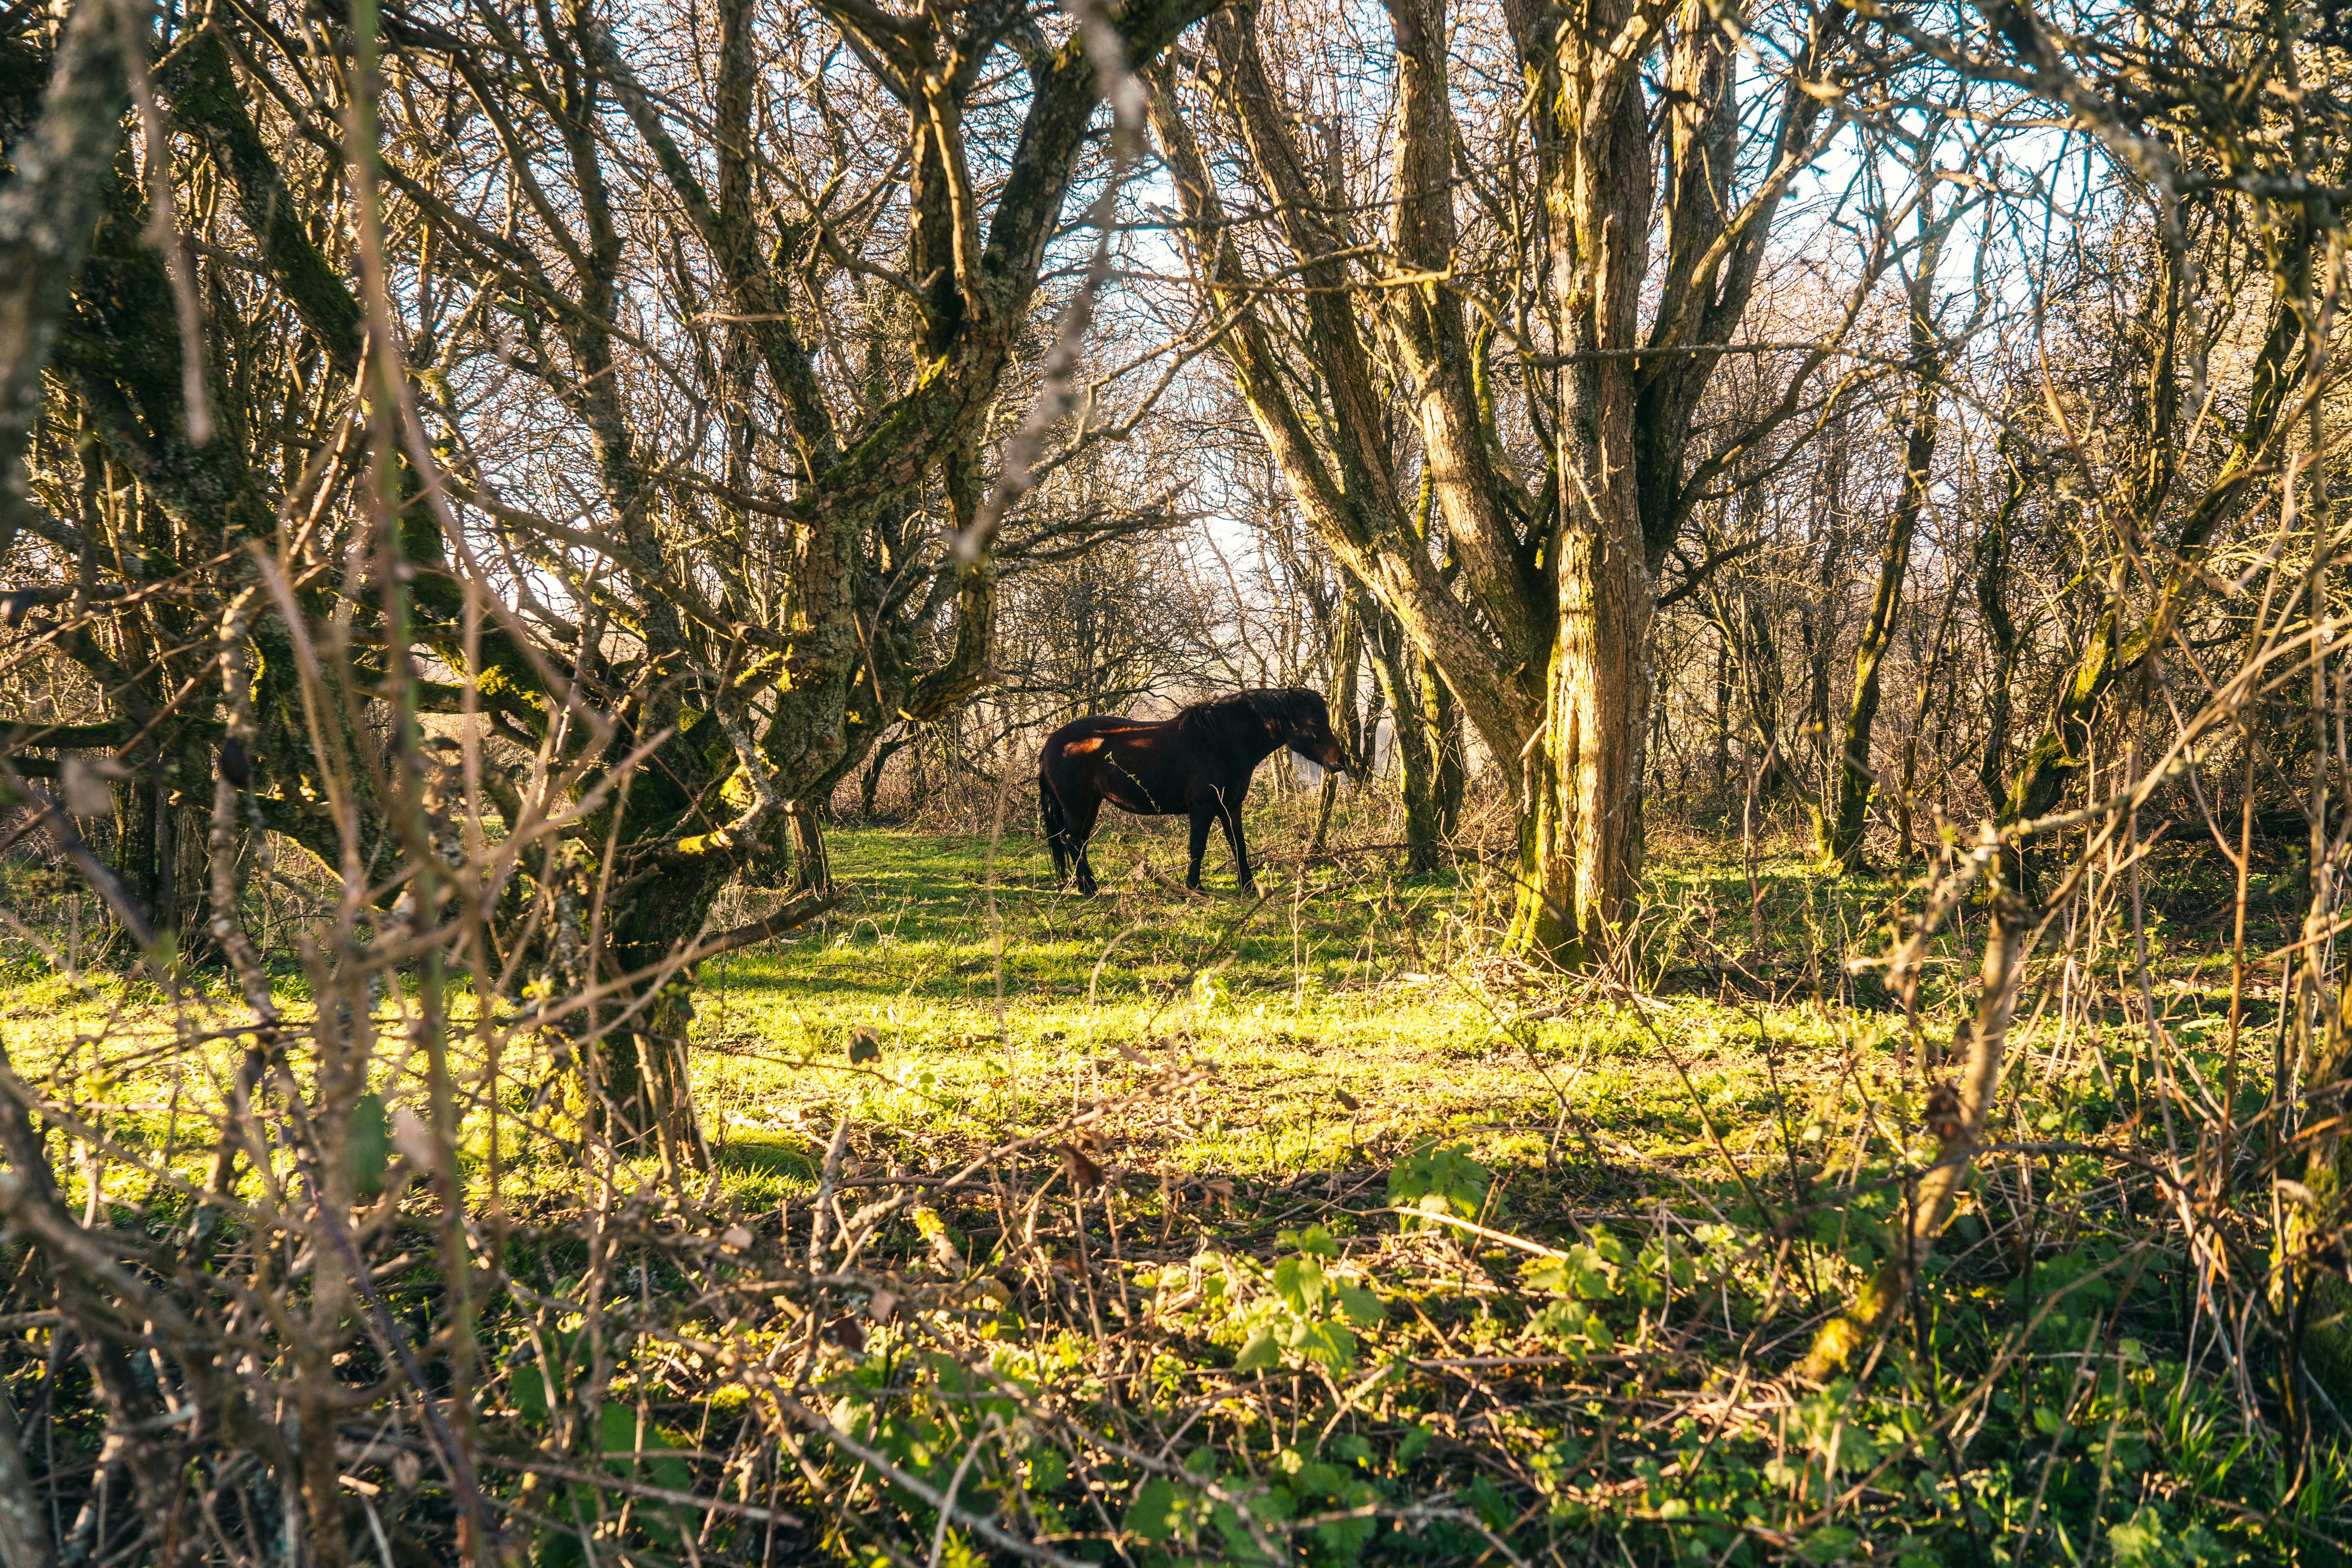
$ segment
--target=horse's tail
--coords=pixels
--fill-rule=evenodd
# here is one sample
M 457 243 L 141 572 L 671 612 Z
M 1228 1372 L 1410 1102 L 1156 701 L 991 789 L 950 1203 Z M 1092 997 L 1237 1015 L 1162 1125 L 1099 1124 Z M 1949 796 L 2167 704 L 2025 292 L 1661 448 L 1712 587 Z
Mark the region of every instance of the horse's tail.
M 1058 795 L 1047 772 L 1041 767 L 1038 783 L 1040 814 L 1045 837 L 1055 863 L 1057 881 L 1067 879 L 1067 824 Z

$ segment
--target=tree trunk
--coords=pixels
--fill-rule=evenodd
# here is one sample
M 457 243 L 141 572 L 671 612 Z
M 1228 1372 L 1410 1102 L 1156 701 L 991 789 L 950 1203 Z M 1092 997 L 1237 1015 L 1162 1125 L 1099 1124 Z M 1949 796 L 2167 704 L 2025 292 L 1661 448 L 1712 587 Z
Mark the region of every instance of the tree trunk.
M 1432 763 L 1431 805 L 1434 837 L 1441 842 L 1450 841 L 1460 828 L 1467 783 L 1467 758 L 1460 707 L 1433 662 L 1423 657 L 1415 657 L 1414 670 L 1422 699 L 1422 722 L 1428 740 Z M 1433 858 L 1423 869 L 1442 868 Z
M 1919 744 L 1938 688 L 1946 644 L 1962 579 L 1956 570 L 1951 575 L 1935 634 L 1928 648 L 1924 668 L 1917 673 L 1915 702 L 1910 722 L 1905 733 L 1901 783 L 1897 804 L 1898 865 L 1907 865 L 1913 858 L 1914 823 Z M 1946 719 L 1949 717 L 1949 703 L 1946 707 Z
M 1593 378 L 1601 416 L 1588 426 L 1592 450 L 1563 460 L 1590 476 L 1591 487 L 1563 531 L 1559 579 L 1560 627 L 1548 675 L 1544 726 L 1522 760 L 1517 901 L 1510 933 L 1511 945 L 1549 955 L 1569 968 L 1592 967 L 1610 958 L 1614 931 L 1638 877 L 1642 849 L 1641 789 L 1650 696 L 1648 634 L 1654 602 L 1632 496 L 1622 481 L 1611 482 L 1627 465 L 1611 458 L 1609 405 L 1630 409 L 1630 397 L 1606 384 L 1612 374 L 1604 363 Z
M 1850 454 L 1851 411 L 1841 399 L 1826 416 L 1821 480 L 1822 501 L 1822 527 L 1811 542 L 1819 548 L 1818 594 L 1799 626 L 1806 654 L 1806 705 L 1802 732 L 1810 741 L 1808 784 L 1816 800 L 1826 798 L 1831 788 L 1831 668 L 1838 637 L 1841 587 L 1839 577 L 1845 538 L 1844 487 Z
M 1326 659 L 1328 706 L 1339 735 L 1348 736 L 1355 721 L 1359 696 L 1359 677 L 1365 640 L 1361 621 L 1349 595 L 1338 595 Z M 1328 829 L 1338 796 L 1339 773 L 1326 770 L 1321 781 L 1315 826 L 1307 852 L 1318 856 L 1326 849 Z M 1361 767 L 1360 752 L 1352 751 L 1349 760 L 1353 766 Z
M 1848 27 L 1844 7 L 1821 11 L 1785 85 L 1763 176 L 1743 200 L 1732 199 L 1740 130 L 1729 92 L 1734 61 L 1721 28 L 1696 0 L 1607 0 L 1565 16 L 1543 0 L 1507 0 L 1505 20 L 1532 107 L 1530 143 L 1550 263 L 1538 292 L 1559 363 L 1556 383 L 1529 367 L 1525 395 L 1548 460 L 1541 490 L 1529 495 L 1507 455 L 1484 370 L 1486 335 L 1467 331 L 1461 293 L 1435 280 L 1455 263 L 1452 31 L 1444 0 L 1385 0 L 1397 54 L 1390 254 L 1372 263 L 1357 226 L 1372 199 L 1309 177 L 1293 108 L 1276 89 L 1247 9 L 1211 17 L 1202 79 L 1217 99 L 1305 294 L 1294 313 L 1263 310 L 1199 140 L 1178 109 L 1175 73 L 1156 75 L 1151 114 L 1184 215 L 1191 264 L 1205 296 L 1233 321 L 1220 350 L 1302 513 L 1349 572 L 1377 595 L 1438 673 L 1514 786 L 1519 847 L 1513 944 L 1572 963 L 1598 959 L 1638 873 L 1654 575 L 1705 486 L 1683 472 L 1696 414 L 1719 356 L 1750 297 L 1780 198 L 1818 152 L 1822 100 L 1807 89 Z M 1638 333 L 1657 184 L 1643 76 L 1664 48 L 1667 258 L 1646 343 Z M 1448 560 L 1442 571 L 1401 492 L 1397 405 L 1420 436 L 1421 477 L 1443 521 Z M 1411 682 L 1384 668 L 1403 747 Z M 1364 324 L 1377 331 L 1394 376 L 1374 376 Z
M 808 805 L 796 805 L 790 812 L 793 846 L 793 892 L 820 891 L 833 886 L 829 858 L 818 814 Z
M 1557 616 L 1537 734 L 1503 765 L 1519 773 L 1518 888 L 1510 943 L 1574 967 L 1593 966 L 1610 956 L 1612 931 L 1638 875 L 1642 844 L 1640 795 L 1651 689 L 1648 643 L 1654 597 L 1640 500 L 1635 416 L 1638 307 L 1647 260 L 1654 177 L 1636 53 L 1622 42 L 1646 19 L 1642 5 L 1602 0 L 1557 28 L 1543 132 L 1550 148 L 1542 184 L 1561 348 L 1570 360 L 1560 370 L 1555 466 L 1560 477 L 1553 534 L 1543 555 Z
M 1392 738 L 1404 816 L 1404 837 L 1409 847 L 1409 863 L 1415 871 L 1427 869 L 1438 858 L 1433 847 L 1443 840 L 1445 829 L 1439 787 L 1440 761 L 1435 753 L 1426 711 L 1414 687 L 1412 671 L 1412 653 L 1406 637 L 1392 617 L 1380 616 L 1368 637 L 1375 675 L 1392 721 Z
M 1713 743 L 1711 756 L 1714 789 L 1719 794 L 1726 786 L 1729 776 L 1733 700 L 1731 637 L 1722 619 L 1716 620 L 1717 641 L 1715 658 Z
M 1928 205 L 1933 184 L 1924 184 L 1919 196 L 1920 255 L 1909 288 L 1910 367 L 1916 381 L 1905 447 L 1905 470 L 1883 552 L 1878 583 L 1856 652 L 1854 685 L 1840 738 L 1833 806 L 1815 814 L 1816 847 L 1824 863 L 1843 873 L 1857 869 L 1876 780 L 1871 765 L 1872 737 L 1880 700 L 1883 664 L 1901 608 L 1913 542 L 1926 506 L 1929 475 L 1939 428 L 1941 359 L 1935 320 L 1933 292 L 1942 231 Z
M 2307 1036 L 2313 1011 L 2318 1012 L 2318 1038 L 2304 1045 L 2306 1102 L 2302 1113 L 2308 1146 L 2300 1176 L 2301 1192 L 2282 1191 L 2285 1219 L 2271 1264 L 2269 1288 L 2272 1310 L 2288 1327 L 2291 1371 L 2307 1372 L 2339 1406 L 2352 1400 L 2352 1290 L 2343 1277 L 2340 1263 L 2328 1267 L 2352 1194 L 2352 1138 L 2346 1135 L 2345 1119 L 2352 1110 L 2352 1031 L 2347 1031 L 2342 996 L 2323 997 L 2326 975 L 2314 971 L 2295 993 Z M 2307 1402 L 2300 1386 L 2289 1386 L 2284 1392 L 2291 1409 L 2302 1410 Z M 2316 903 L 2310 926 L 2326 929 Z
M 2011 529 L 2032 484 L 2026 468 L 2013 466 L 2011 483 L 2003 503 L 1977 542 L 1974 588 L 1979 616 L 1985 627 L 1990 657 L 1987 699 L 1987 728 L 1977 773 L 1990 808 L 1996 809 L 2003 803 L 2007 785 L 2006 759 L 2012 709 L 2011 690 L 2021 639 L 2008 607 L 2010 573 Z

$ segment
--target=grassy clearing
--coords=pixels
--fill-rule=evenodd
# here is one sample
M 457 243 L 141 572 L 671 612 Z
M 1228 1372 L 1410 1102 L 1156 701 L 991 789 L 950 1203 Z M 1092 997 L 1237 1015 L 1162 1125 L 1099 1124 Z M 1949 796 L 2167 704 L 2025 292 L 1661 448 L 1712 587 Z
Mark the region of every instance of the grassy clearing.
M 1226 893 L 1189 897 L 1139 876 L 1089 901 L 1046 886 L 1041 848 L 1026 836 L 1001 840 L 992 883 L 988 841 L 847 832 L 835 839 L 835 870 L 856 892 L 821 931 L 705 971 L 695 1037 L 697 1089 L 722 1167 L 784 1166 L 844 1110 L 858 1124 L 944 1149 L 1037 1131 L 1082 1101 L 1121 1095 L 1174 1057 L 1205 1076 L 1151 1124 L 1104 1130 L 1119 1163 L 1140 1171 L 1219 1172 L 1270 1181 L 1346 1165 L 1429 1138 L 1466 1140 L 1493 1161 L 1557 1163 L 1580 1126 L 1598 1125 L 1648 1156 L 1684 1158 L 1705 1139 L 1695 1109 L 1703 1103 L 1746 1144 L 1763 1135 L 1775 1065 L 1794 1104 L 1831 1092 L 1843 1075 L 1890 1092 L 1895 1044 L 1885 1019 L 1831 1022 L 1818 1008 L 1753 1008 L 1710 998 L 1582 999 L 1519 964 L 1477 954 L 1494 915 L 1495 889 L 1453 875 L 1404 876 L 1379 864 L 1268 872 L 1261 902 Z M 863 1031 L 880 1053 L 852 1065 L 847 1044 Z
M 1802 1563 L 2200 1564 L 2343 1561 L 2346 1427 L 2329 1408 L 2282 1436 L 2274 1366 L 2221 1360 L 2197 1329 L 2263 1269 L 2258 1174 L 2210 1218 L 2237 1291 L 2189 1268 L 2159 1173 L 2200 1157 L 2191 1100 L 2234 1095 L 2242 1163 L 2262 1171 L 2270 1002 L 2248 983 L 2234 1059 L 2225 1028 L 2231 975 L 2195 920 L 2158 928 L 2158 1048 L 2110 972 L 2125 934 L 2112 912 L 2033 973 L 1990 1158 L 1904 1324 L 1827 1388 L 1789 1376 L 1812 1334 L 1875 1268 L 1921 1160 L 1920 1106 L 1969 986 L 1965 922 L 1928 965 L 1916 1025 L 1863 967 L 1906 889 L 1885 880 L 1822 881 L 1789 856 L 1663 856 L 1654 877 L 1647 994 L 1540 973 L 1491 955 L 1503 889 L 1475 874 L 1404 876 L 1386 854 L 1267 868 L 1262 900 L 1171 889 L 1168 838 L 1132 832 L 1102 852 L 1108 896 L 1082 901 L 1050 887 L 1032 838 L 837 833 L 834 871 L 853 893 L 820 929 L 705 966 L 690 1043 L 714 1179 L 690 1213 L 641 1163 L 584 1177 L 577 1154 L 526 1128 L 546 1061 L 501 1064 L 499 1147 L 478 1104 L 462 1148 L 472 1204 L 508 1228 L 484 1248 L 481 1409 L 489 1441 L 604 1448 L 613 1482 L 499 1478 L 487 1489 L 540 1562 L 1012 1562 L 1011 1538 L 1081 1563 Z M 152 995 L 110 984 L 77 994 L 20 955 L 0 1022 L 16 1060 L 132 1147 L 194 1178 L 207 1152 L 169 1120 L 228 1044 L 174 1058 Z M 431 1203 L 396 1186 L 370 1239 L 393 1305 L 424 1321 L 439 1293 Z M 793 1511 L 794 1530 L 655 1516 L 625 1488 L 644 1482 Z M 423 1489 L 404 1539 L 427 1552 L 451 1510 L 415 1473 L 354 1462 L 371 1484 Z M 536 1237 L 592 1200 L 615 1213 L 609 1257 Z M 2151 868 L 2159 909 L 2210 909 L 2210 874 L 2189 858 Z M 174 1205 L 126 1180 L 104 1185 L 121 1226 L 160 1230 Z M 2253 941 L 2292 921 L 2292 882 L 2259 888 Z M 780 1449 L 759 1436 L 787 1397 L 813 1412 Z M 229 999 L 192 986 L 187 1007 L 231 1020 Z M 413 1091 L 413 1061 L 380 1082 L 389 1101 Z M 349 1375 L 385 1373 L 362 1344 Z

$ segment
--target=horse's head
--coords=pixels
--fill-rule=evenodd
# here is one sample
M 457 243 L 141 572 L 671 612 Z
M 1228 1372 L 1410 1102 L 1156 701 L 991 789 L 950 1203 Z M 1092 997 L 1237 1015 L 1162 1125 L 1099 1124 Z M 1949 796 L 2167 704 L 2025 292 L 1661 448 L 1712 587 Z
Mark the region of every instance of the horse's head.
M 1350 765 L 1345 748 L 1331 728 L 1328 706 L 1323 696 L 1307 689 L 1287 689 L 1264 694 L 1269 700 L 1260 706 L 1260 716 L 1278 742 L 1331 772 L 1347 772 Z

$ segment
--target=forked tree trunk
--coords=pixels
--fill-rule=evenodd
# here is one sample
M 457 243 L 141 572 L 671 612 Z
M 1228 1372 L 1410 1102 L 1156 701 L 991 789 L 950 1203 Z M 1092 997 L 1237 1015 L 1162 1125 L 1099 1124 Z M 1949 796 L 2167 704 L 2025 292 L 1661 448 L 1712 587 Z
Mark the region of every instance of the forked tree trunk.
M 1544 559 L 1557 611 L 1538 728 L 1518 758 L 1498 759 L 1519 774 L 1518 887 L 1510 942 L 1577 968 L 1602 962 L 1640 867 L 1643 758 L 1650 704 L 1649 631 L 1655 604 L 1638 487 L 1635 365 L 1625 351 L 1639 347 L 1638 300 L 1646 268 L 1654 176 L 1637 65 L 1621 40 L 1643 21 L 1643 7 L 1619 0 L 1591 5 L 1556 31 L 1544 189 L 1563 365 L 1556 439 L 1559 512 Z

